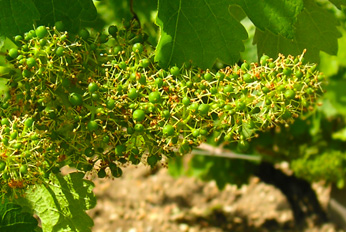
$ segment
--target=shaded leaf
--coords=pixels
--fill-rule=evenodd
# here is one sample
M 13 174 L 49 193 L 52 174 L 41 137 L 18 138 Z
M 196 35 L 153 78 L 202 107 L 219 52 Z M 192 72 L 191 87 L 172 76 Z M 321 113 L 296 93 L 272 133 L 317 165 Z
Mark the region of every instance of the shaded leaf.
M 97 19 L 97 12 L 92 0 L 76 0 L 72 1 L 66 0 L 55 0 L 51 1 L 41 0 L 33 0 L 39 13 L 40 13 L 40 18 L 37 22 L 38 25 L 53 25 L 57 21 L 63 21 L 66 28 L 65 29 L 72 31 L 77 31 L 83 23 L 94 21 Z
M 332 13 L 325 9 L 319 6 L 313 0 L 306 0 L 304 3 L 305 8 L 298 17 L 298 20 L 295 26 L 296 30 L 292 41 L 281 36 L 275 35 L 267 30 L 263 32 L 259 30 L 256 31 L 254 43 L 257 43 L 258 54 L 266 54 L 273 57 L 280 53 L 287 55 L 289 54 L 294 55 L 300 55 L 304 49 L 307 49 L 306 59 L 312 62 L 319 62 L 319 56 L 320 50 L 330 54 L 336 54 L 338 49 L 338 42 L 337 40 L 341 35 L 337 29 L 338 21 Z
M 335 5 L 338 9 L 342 9 L 341 8 L 342 5 L 346 6 L 346 0 L 328 0 Z
M 161 29 L 161 36 L 157 48 L 155 60 L 159 62 L 160 66 L 165 67 L 172 65 L 180 65 L 191 62 L 201 68 L 210 68 L 215 62 L 218 59 L 227 64 L 231 64 L 237 61 L 240 57 L 239 52 L 244 50 L 243 40 L 247 39 L 247 33 L 243 26 L 228 12 L 229 1 L 223 0 L 193 0 L 187 1 L 177 0 L 173 1 L 169 0 L 159 0 L 157 23 Z
M 31 29 L 34 21 L 40 19 L 40 14 L 35 5 L 33 0 L 24 0 L 26 1 L 18 0 L 0 0 L 0 35 L 11 36 L 22 33 Z
M 0 231 L 3 232 L 33 232 L 38 227 L 38 223 L 36 219 L 31 214 L 26 212 L 22 212 L 22 210 L 21 206 L 5 200 L 0 206 Z
M 58 176 L 51 175 L 50 184 L 37 185 L 27 191 L 25 197 L 18 200 L 21 205 L 27 205 L 34 210 L 36 214 L 40 217 L 42 224 L 43 231 L 63 231 L 86 232 L 91 231 L 91 227 L 93 226 L 93 221 L 84 211 L 92 208 L 96 205 L 96 200 L 93 191 L 93 182 L 83 179 L 84 174 L 75 172 L 65 176 L 57 175 Z
M 277 35 L 280 35 L 287 38 L 294 38 L 294 25 L 297 21 L 297 17 L 303 9 L 303 0 L 293 0 L 289 1 L 281 0 L 268 0 L 264 1 L 242 0 L 233 0 L 234 4 L 241 6 L 251 20 L 255 26 L 263 31 L 268 30 Z

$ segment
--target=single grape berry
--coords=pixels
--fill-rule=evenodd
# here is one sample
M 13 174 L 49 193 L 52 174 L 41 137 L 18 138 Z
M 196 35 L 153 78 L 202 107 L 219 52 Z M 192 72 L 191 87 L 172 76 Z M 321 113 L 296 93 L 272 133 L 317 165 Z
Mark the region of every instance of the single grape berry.
M 112 25 L 108 27 L 108 33 L 115 38 L 117 35 L 118 30 L 117 26 L 113 25 Z
M 123 156 L 125 154 L 126 150 L 126 146 L 122 144 L 121 145 L 117 145 L 115 148 L 115 154 L 118 156 Z
M 183 96 L 182 103 L 186 106 L 188 106 L 191 102 L 190 98 L 186 96 L 184 98 Z
M 250 65 L 246 62 L 245 62 L 241 65 L 241 69 L 244 71 L 246 71 L 250 69 Z
M 134 111 L 133 114 L 133 119 L 140 122 L 141 120 L 142 122 L 145 118 L 145 112 L 143 110 L 139 109 L 138 109 Z
M 209 72 L 208 72 L 204 74 L 204 79 L 207 81 L 211 81 L 213 78 L 212 74 Z
M 98 172 L 98 174 L 97 174 L 99 178 L 103 178 L 106 177 L 107 174 L 106 173 L 105 168 L 101 168 Z
M 31 57 L 27 59 L 26 62 L 28 66 L 29 69 L 35 66 L 36 65 L 36 61 L 35 58 Z
M 285 98 L 290 100 L 295 98 L 295 92 L 296 91 L 290 89 L 286 90 L 284 94 Z
M 35 31 L 38 38 L 42 39 L 43 38 L 46 36 L 47 36 L 48 32 L 45 26 L 41 26 L 37 27 Z
M 8 53 L 9 56 L 14 59 L 18 57 L 18 52 L 17 48 L 11 48 Z
M 62 21 L 57 21 L 56 23 L 55 21 L 55 26 L 56 30 L 61 31 L 65 30 L 64 29 L 64 25 Z
M 169 136 L 173 136 L 175 131 L 173 126 L 169 124 L 167 124 L 167 125 L 163 127 L 163 134 Z
M 90 93 L 92 93 L 96 92 L 98 90 L 98 86 L 97 83 L 93 82 L 91 82 L 90 84 L 89 82 L 88 89 Z
M 64 54 L 64 50 L 66 50 L 62 47 L 58 47 L 55 52 L 56 55 L 59 56 L 63 56 Z
M 6 167 L 6 163 L 4 161 L 0 161 L 0 172 L 2 172 Z
M 69 100 L 71 104 L 75 106 L 79 106 L 82 105 L 83 102 L 82 97 L 80 94 L 76 93 L 71 93 L 69 96 Z
M 171 74 L 174 76 L 178 76 L 180 74 L 180 70 L 177 66 L 173 66 L 170 70 Z
M 144 127 L 143 124 L 141 124 L 137 123 L 134 128 L 135 131 L 140 133 L 144 131 Z
M 23 164 L 20 168 L 19 170 L 21 174 L 27 174 L 28 172 L 28 166 L 25 164 Z
M 135 43 L 132 48 L 132 51 L 136 53 L 140 53 L 139 54 L 143 52 L 143 45 L 140 43 Z
M 151 92 L 149 95 L 149 101 L 152 103 L 159 103 L 161 101 L 161 97 L 160 92 L 154 91 L 156 92 Z
M 138 93 L 136 88 L 131 88 L 128 92 L 127 96 L 131 99 L 133 100 L 137 98 L 138 97 Z
M 263 67 L 264 66 L 268 63 L 269 58 L 270 57 L 266 55 L 262 55 L 262 57 L 260 59 L 260 63 Z
M 161 88 L 163 85 L 163 79 L 161 78 L 156 78 L 155 81 L 156 86 L 159 88 Z
M 108 40 L 108 36 L 105 34 L 101 34 L 99 38 L 99 42 L 102 43 L 106 43 Z
M 94 120 L 92 120 L 88 122 L 87 127 L 90 132 L 96 131 L 98 128 L 98 123 Z
M 200 104 L 198 108 L 199 113 L 202 115 L 207 115 L 210 107 L 210 105 L 206 104 Z
M 83 40 L 87 40 L 90 36 L 90 34 L 88 30 L 83 28 L 83 30 L 82 28 L 79 32 L 80 39 L 81 37 Z
M 253 79 L 251 75 L 247 73 L 243 75 L 243 79 L 245 83 L 251 83 L 256 79 Z
M 145 59 L 140 60 L 140 63 L 141 67 L 146 68 L 150 65 L 150 60 L 145 58 Z

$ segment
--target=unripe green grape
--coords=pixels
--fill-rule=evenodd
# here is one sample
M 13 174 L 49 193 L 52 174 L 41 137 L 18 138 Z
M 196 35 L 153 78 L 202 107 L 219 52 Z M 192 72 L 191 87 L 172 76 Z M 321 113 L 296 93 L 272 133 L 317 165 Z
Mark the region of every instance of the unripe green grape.
M 87 129 L 91 132 L 93 132 L 97 130 L 98 128 L 98 123 L 94 120 L 90 120 L 87 125 Z
M 143 51 L 143 45 L 140 43 L 135 43 L 132 48 L 132 50 L 133 52 L 141 54 Z
M 19 168 L 20 173 L 24 175 L 28 173 L 28 166 L 25 164 L 23 164 L 20 168 L 20 170 Z
M 241 69 L 244 71 L 246 71 L 250 69 L 250 65 L 246 62 L 245 62 L 241 65 Z
M 177 66 L 173 66 L 170 70 L 170 73 L 174 76 L 178 76 L 180 74 L 180 70 Z
M 62 21 L 57 21 L 57 23 L 56 21 L 54 25 L 56 29 L 56 30 L 60 31 L 60 32 L 64 30 L 65 29 L 64 24 Z
M 262 56 L 261 56 L 260 60 L 260 64 L 264 66 L 268 63 L 269 57 L 270 56 L 264 55 Z
M 105 34 L 101 34 L 99 38 L 99 42 L 102 43 L 106 43 L 108 40 L 108 36 Z
M 161 88 L 163 85 L 163 79 L 161 78 L 156 78 L 155 81 L 156 86 L 159 88 Z
M 161 94 L 158 92 L 151 92 L 149 95 L 149 101 L 152 103 L 159 103 L 161 100 Z
M 31 57 L 27 59 L 26 62 L 28 66 L 29 69 L 35 66 L 36 66 L 36 62 L 35 58 Z
M 202 115 L 207 115 L 209 111 L 210 107 L 210 105 L 206 104 L 200 104 L 198 108 L 199 113 Z
M 144 131 L 144 128 L 143 124 L 137 123 L 134 128 L 135 131 L 140 133 Z
M 90 84 L 89 82 L 88 89 L 90 93 L 92 93 L 96 92 L 98 90 L 98 86 L 97 83 L 93 82 L 91 82 Z
M 0 161 L 0 174 L 4 169 L 5 171 L 6 165 L 6 163 L 4 161 Z
M 37 27 L 35 31 L 38 38 L 42 39 L 43 38 L 48 35 L 48 32 L 45 26 L 40 26 L 38 27 Z
M 131 99 L 133 100 L 137 98 L 138 96 L 138 94 L 137 89 L 133 88 L 131 88 L 128 92 L 127 96 Z
M 116 38 L 118 30 L 117 26 L 113 25 L 112 25 L 108 27 L 108 33 L 115 38 Z
M 69 96 L 69 100 L 72 105 L 75 106 L 81 106 L 83 102 L 82 97 L 80 94 L 76 93 L 71 93 Z
M 252 78 L 252 76 L 250 74 L 247 73 L 243 75 L 243 79 L 245 83 L 251 83 L 256 79 Z
M 290 100 L 295 98 L 295 91 L 294 91 L 290 89 L 289 89 L 287 90 L 286 90 L 284 94 L 285 98 Z
M 190 105 L 191 101 L 189 97 L 185 96 L 184 98 L 183 96 L 182 103 L 186 106 Z
M 117 156 L 121 156 L 125 155 L 126 150 L 126 146 L 122 144 L 121 145 L 117 145 L 115 148 L 115 153 Z
M 11 48 L 8 53 L 9 56 L 14 59 L 17 58 L 18 54 L 18 52 L 17 48 Z
M 170 118 L 171 114 L 169 110 L 165 110 L 161 112 L 163 113 L 161 114 L 163 118 L 168 119 Z
M 132 117 L 133 115 L 133 119 L 139 122 L 143 121 L 145 118 L 145 112 L 143 110 L 139 109 L 138 109 L 134 111 Z
M 58 47 L 55 52 L 56 55 L 59 56 L 63 56 L 64 54 L 65 49 L 62 47 Z
M 164 129 L 162 130 L 164 135 L 171 136 L 173 136 L 175 132 L 174 127 L 172 125 L 168 124 L 162 128 Z
M 211 81 L 213 78 L 212 74 L 209 72 L 208 72 L 204 74 L 204 79 L 207 81 Z
M 141 67 L 146 68 L 150 65 L 150 60 L 145 58 L 145 59 L 140 60 L 140 63 Z
M 105 168 L 101 168 L 98 172 L 98 174 L 97 172 L 98 178 L 105 178 L 107 174 L 106 173 Z
M 81 38 L 86 41 L 90 36 L 90 34 L 88 30 L 84 28 L 80 30 L 78 34 L 80 37 Z
M 158 159 L 156 155 L 152 155 L 147 158 L 147 162 L 151 167 L 155 166 L 158 161 Z

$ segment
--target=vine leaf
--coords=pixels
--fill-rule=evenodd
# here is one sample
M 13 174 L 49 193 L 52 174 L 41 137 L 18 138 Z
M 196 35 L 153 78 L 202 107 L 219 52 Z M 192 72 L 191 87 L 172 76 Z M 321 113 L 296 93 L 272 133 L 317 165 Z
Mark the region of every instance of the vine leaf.
M 80 27 L 82 23 L 95 21 L 97 17 L 97 12 L 92 0 L 76 0 L 72 1 L 66 0 L 54 0 L 50 1 L 42 0 L 0 0 L 0 34 L 9 37 L 29 31 L 32 27 L 33 24 L 42 25 L 53 25 L 57 21 L 62 20 L 66 26 L 68 30 L 76 31 Z
M 94 184 L 90 181 L 83 179 L 84 175 L 85 174 L 76 172 L 65 176 L 57 175 L 51 175 L 50 184 L 36 185 L 27 191 L 25 197 L 18 199 L 19 204 L 28 206 L 33 209 L 40 219 L 42 223 L 42 227 L 43 231 L 49 231 L 56 232 L 65 231 L 86 232 L 91 231 L 91 227 L 93 226 L 93 221 L 84 211 L 92 208 L 96 205 L 96 199 L 93 190 Z
M 180 65 L 191 62 L 201 68 L 210 68 L 214 63 L 218 59 L 225 63 L 231 64 L 239 60 L 239 52 L 244 50 L 243 40 L 247 39 L 247 33 L 245 29 L 228 11 L 229 5 L 229 1 L 225 0 L 191 0 L 187 1 L 179 0 L 159 0 L 158 9 L 158 14 L 156 22 L 160 27 L 161 31 L 161 35 L 157 47 L 157 51 L 155 59 L 161 67 L 166 67 L 172 65 Z
M 343 5 L 346 6 L 346 0 L 328 0 L 333 4 L 339 9 L 341 9 L 342 4 Z
M 77 31 L 84 22 L 91 22 L 97 20 L 97 11 L 94 4 L 92 0 L 76 0 L 72 1 L 66 0 L 54 0 L 50 1 L 42 0 L 33 0 L 35 4 L 37 9 L 40 13 L 40 19 L 37 25 L 53 25 L 57 21 L 63 21 L 65 26 L 68 27 L 65 29 L 72 31 Z
M 279 53 L 286 55 L 290 54 L 293 55 L 300 55 L 304 49 L 307 49 L 308 53 L 304 56 L 306 60 L 313 62 L 319 62 L 319 52 L 323 51 L 329 54 L 335 55 L 338 50 L 338 43 L 337 39 L 341 37 L 341 33 L 337 30 L 338 22 L 334 15 L 327 10 L 319 6 L 313 0 L 306 0 L 304 3 L 304 9 L 298 17 L 297 23 L 295 24 L 296 30 L 293 39 L 287 39 L 279 35 L 275 35 L 267 30 L 263 32 L 257 29 L 254 38 L 254 43 L 257 43 L 258 54 L 265 54 L 273 56 L 277 55 Z
M 3 232 L 20 232 L 24 231 L 29 232 L 34 232 L 37 227 L 38 227 L 38 223 L 36 219 L 30 213 L 26 212 L 22 212 L 22 208 L 21 206 L 5 200 L 6 201 L 1 203 L 0 206 L 0 231 Z
M 40 15 L 33 1 L 34 0 L 24 0 L 26 1 L 18 0 L 0 0 L 0 35 L 11 36 L 27 31 L 31 29 L 34 21 L 39 19 Z
M 303 9 L 304 5 L 302 0 L 293 0 L 289 1 L 283 0 L 268 0 L 264 1 L 242 0 L 233 0 L 233 3 L 240 6 L 251 20 L 255 26 L 263 31 L 265 30 L 269 30 L 274 34 L 283 36 L 287 38 L 292 39 L 294 35 L 294 31 L 295 29 L 293 25 L 296 23 L 298 15 Z

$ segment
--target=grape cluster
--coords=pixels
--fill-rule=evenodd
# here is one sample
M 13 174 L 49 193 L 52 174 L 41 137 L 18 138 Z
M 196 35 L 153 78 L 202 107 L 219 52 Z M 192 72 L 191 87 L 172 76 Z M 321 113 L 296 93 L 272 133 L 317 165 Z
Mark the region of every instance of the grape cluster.
M 1 192 L 5 193 L 12 189 L 24 189 L 28 185 L 41 183 L 52 173 L 58 173 L 62 166 L 69 165 L 86 172 L 96 170 L 100 178 L 110 174 L 118 178 L 122 173 L 121 167 L 127 164 L 137 164 L 141 162 L 153 166 L 163 158 L 187 153 L 194 147 L 205 141 L 210 134 L 216 132 L 220 135 L 215 139 L 239 143 L 239 149 L 246 149 L 248 144 L 247 140 L 256 135 L 256 131 L 282 124 L 290 124 L 299 114 L 309 111 L 320 91 L 323 75 L 316 70 L 316 65 L 303 63 L 303 56 L 280 56 L 274 60 L 265 55 L 261 57 L 260 64 L 246 62 L 219 70 L 215 72 L 192 67 L 172 67 L 168 69 L 161 69 L 154 61 L 154 49 L 144 41 L 146 36 L 136 27 L 132 25 L 120 30 L 114 26 L 110 27 L 107 34 L 83 29 L 76 35 L 69 34 L 63 30 L 63 26 L 59 21 L 54 28 L 41 26 L 13 39 L 19 47 L 10 49 L 6 55 L 10 71 L 2 77 L 7 79 L 7 90 L 2 93 L 0 109 L 1 124 L 0 131 L 0 172 Z

